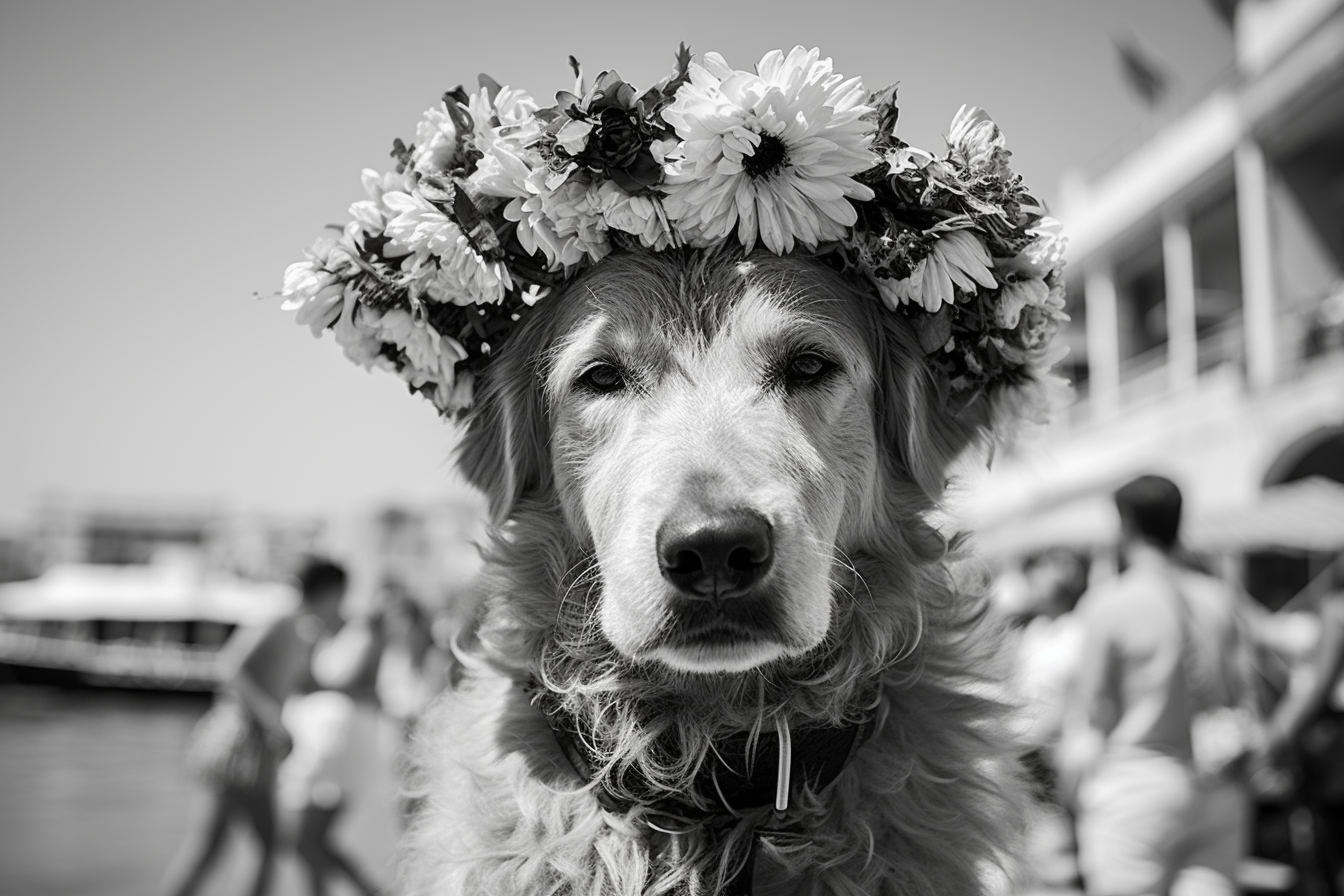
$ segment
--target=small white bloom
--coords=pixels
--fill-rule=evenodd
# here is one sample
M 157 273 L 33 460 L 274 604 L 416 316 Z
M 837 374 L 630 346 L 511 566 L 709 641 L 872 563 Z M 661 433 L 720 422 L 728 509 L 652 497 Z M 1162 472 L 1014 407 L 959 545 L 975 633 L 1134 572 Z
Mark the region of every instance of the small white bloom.
M 894 148 L 886 153 L 885 159 L 888 164 L 888 174 L 897 175 L 907 171 L 922 170 L 935 160 L 929 152 L 913 147 L 905 146 Z
M 631 195 L 611 181 L 603 181 L 598 190 L 598 202 L 606 227 L 637 236 L 645 247 L 660 251 L 673 245 L 673 235 L 670 231 L 668 221 L 659 207 L 657 199 L 643 195 Z
M 1028 257 L 1038 273 L 1043 276 L 1051 270 L 1061 267 L 1064 262 L 1064 256 L 1067 240 L 1063 234 L 1063 225 L 1056 219 L 1049 217 L 1043 217 L 1027 232 L 1035 238 L 1022 252 Z
M 668 165 L 679 164 L 681 158 L 677 151 L 680 145 L 680 140 L 670 137 L 652 141 L 649 148 L 652 156 L 660 165 Z
M 1028 272 L 1010 267 L 999 269 L 999 274 L 1003 281 L 994 313 L 996 326 L 1006 329 L 1012 329 L 1017 326 L 1022 311 L 1026 306 L 1045 307 L 1050 291 L 1044 280 L 1032 275 Z
M 382 341 L 375 327 L 365 319 L 369 309 L 358 302 L 360 292 L 350 283 L 346 288 L 340 315 L 332 327 L 334 337 L 348 359 L 367 369 L 377 368 L 395 372 L 395 364 L 382 353 Z
M 381 343 L 390 343 L 401 351 L 404 364 L 399 372 L 411 385 L 418 388 L 427 383 L 434 383 L 451 389 L 455 376 L 455 364 L 466 357 L 463 347 L 455 340 L 443 337 L 431 326 L 422 320 L 418 320 L 405 309 L 396 308 L 380 313 L 366 307 L 363 311 L 364 323 L 374 332 Z
M 385 234 L 413 253 L 436 255 L 443 251 L 448 245 L 455 242 L 459 228 L 451 219 L 418 193 L 390 192 L 383 199 L 393 217 L 386 223 Z
M 995 311 L 996 325 L 1008 329 L 1015 328 L 1025 306 L 1047 309 L 1053 292 L 1044 279 L 1053 271 L 1062 266 L 1066 240 L 1062 234 L 1062 225 L 1055 219 L 1045 217 L 1027 232 L 1035 238 L 1017 256 L 1007 259 L 997 259 L 995 267 L 997 278 L 1003 284 Z
M 349 214 L 362 230 L 371 234 L 380 235 L 387 223 L 382 209 L 377 202 L 370 200 L 363 200 L 353 203 L 349 208 Z
M 559 130 L 556 136 L 558 144 L 562 147 L 571 155 L 577 155 L 585 149 L 590 135 L 593 129 L 593 123 L 570 118 Z
M 435 174 L 447 171 L 459 163 L 459 136 L 452 117 L 442 103 L 437 107 L 427 110 L 422 119 L 417 125 L 415 146 L 411 156 L 411 165 L 417 171 L 424 174 Z
M 503 261 L 489 261 L 481 257 L 471 245 L 465 234 L 459 230 L 456 245 L 440 255 L 437 275 L 427 288 L 429 295 L 434 301 L 463 305 L 500 303 L 512 285 L 512 277 Z
M 314 336 L 318 336 L 335 322 L 341 311 L 347 283 L 350 278 L 357 276 L 360 270 L 350 247 L 339 241 L 325 237 L 318 239 L 308 252 L 308 260 L 290 265 L 286 270 L 281 293 L 283 309 L 297 311 L 296 322 L 309 327 Z
M 385 198 L 388 208 L 396 214 L 387 224 L 385 233 L 396 243 L 408 250 L 414 256 L 403 260 L 402 269 L 410 275 L 408 286 L 413 297 L 426 295 L 433 301 L 462 305 L 500 302 L 512 284 L 507 268 L 500 262 L 488 261 L 478 254 L 461 228 L 419 193 L 388 193 Z
M 985 111 L 975 106 L 963 105 L 954 117 L 947 141 L 952 151 L 961 156 L 970 169 L 991 169 L 995 171 L 1006 169 L 1008 154 L 1002 132 Z
M 492 127 L 490 121 L 492 117 L 498 120 L 500 128 L 535 127 L 539 129 L 535 117 L 538 107 L 534 99 L 525 91 L 505 86 L 500 89 L 493 102 L 489 98 L 487 89 L 483 87 L 469 98 L 469 107 L 479 135 L 483 129 Z
M 587 259 L 596 262 L 610 253 L 610 245 L 605 235 L 606 227 L 596 189 L 584 179 L 570 179 L 553 190 L 546 189 L 547 170 L 539 167 L 527 180 L 528 197 L 513 200 L 505 209 L 505 217 L 518 223 L 517 234 L 519 241 L 529 253 L 542 252 L 550 269 L 557 271 Z
M 395 191 L 407 192 L 411 189 L 412 181 L 410 174 L 393 171 L 382 173 L 370 168 L 364 168 L 361 173 L 361 183 L 370 199 L 381 204 L 383 195 L 388 192 Z

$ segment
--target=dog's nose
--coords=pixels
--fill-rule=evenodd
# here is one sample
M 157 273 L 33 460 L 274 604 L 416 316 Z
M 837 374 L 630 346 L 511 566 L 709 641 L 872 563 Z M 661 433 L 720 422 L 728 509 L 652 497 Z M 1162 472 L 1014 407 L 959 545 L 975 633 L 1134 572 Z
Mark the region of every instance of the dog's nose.
M 771 524 L 761 515 L 745 509 L 715 512 L 687 509 L 675 512 L 659 528 L 656 534 L 656 546 L 662 575 L 689 596 L 710 599 L 736 597 L 744 594 L 768 572 L 773 559 Z

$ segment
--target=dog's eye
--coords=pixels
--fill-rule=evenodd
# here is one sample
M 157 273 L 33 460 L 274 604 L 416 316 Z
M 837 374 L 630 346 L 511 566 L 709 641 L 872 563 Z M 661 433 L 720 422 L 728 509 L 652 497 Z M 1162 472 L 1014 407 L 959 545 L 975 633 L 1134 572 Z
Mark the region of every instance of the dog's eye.
M 819 381 L 838 366 L 828 358 L 815 352 L 804 352 L 793 357 L 788 363 L 784 371 L 784 380 L 786 385 L 792 387 L 805 386 Z
M 626 385 L 626 380 L 624 372 L 614 365 L 606 363 L 599 363 L 591 366 L 578 378 L 577 385 L 589 391 L 600 394 L 607 394 L 622 390 Z

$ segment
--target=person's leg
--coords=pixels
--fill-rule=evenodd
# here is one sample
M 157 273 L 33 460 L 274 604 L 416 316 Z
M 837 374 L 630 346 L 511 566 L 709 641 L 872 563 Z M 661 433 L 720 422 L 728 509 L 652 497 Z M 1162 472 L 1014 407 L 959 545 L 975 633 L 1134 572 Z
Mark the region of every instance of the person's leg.
M 258 842 L 259 852 L 258 864 L 250 892 L 251 896 L 263 896 L 268 891 L 274 870 L 276 850 L 276 821 L 273 786 L 246 791 L 236 791 L 236 798 L 241 805 Z
M 307 862 L 312 869 L 322 868 L 322 877 L 331 870 L 340 871 L 364 896 L 377 896 L 378 890 L 367 878 L 350 857 L 341 850 L 332 837 L 331 831 L 345 804 L 337 803 L 331 806 L 321 806 L 309 804 L 301 814 L 299 840 Z M 325 891 L 316 888 L 312 891 L 317 896 Z
M 1080 869 L 1088 896 L 1166 896 L 1171 883 L 1186 816 L 1193 797 L 1190 775 L 1179 762 L 1157 754 L 1109 756 L 1080 789 L 1077 833 Z
M 308 802 L 299 813 L 296 841 L 296 850 L 306 869 L 309 881 L 309 889 L 312 896 L 326 896 L 326 876 L 333 867 L 326 843 L 327 833 L 335 814 L 335 810 L 321 807 Z
M 1241 785 L 1230 781 L 1207 785 L 1198 789 L 1189 824 L 1189 852 L 1183 858 L 1172 888 L 1172 896 L 1234 896 L 1238 891 L 1236 880 L 1237 869 L 1248 850 L 1250 815 L 1249 796 Z
M 226 835 L 231 811 L 230 801 L 224 792 L 208 790 L 196 820 L 189 826 L 187 838 L 170 864 L 165 876 L 162 891 L 169 896 L 189 896 L 198 889 L 204 877 L 218 857 Z

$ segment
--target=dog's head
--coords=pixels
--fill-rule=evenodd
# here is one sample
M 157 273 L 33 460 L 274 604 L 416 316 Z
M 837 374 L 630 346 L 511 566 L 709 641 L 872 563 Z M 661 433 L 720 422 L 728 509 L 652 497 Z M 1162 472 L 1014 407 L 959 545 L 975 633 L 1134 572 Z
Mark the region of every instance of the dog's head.
M 461 450 L 460 462 L 469 480 L 485 491 L 500 522 L 526 501 L 555 506 L 573 535 L 596 559 L 601 632 L 622 656 L 689 672 L 737 672 L 811 651 L 827 636 L 837 595 L 836 570 L 853 554 L 885 551 L 894 531 L 913 526 L 939 500 L 948 462 L 988 427 L 983 402 L 952 415 L 939 400 L 937 383 L 906 317 L 886 310 L 874 295 L 812 257 L 722 254 L 632 253 L 610 258 L 539 307 L 491 364 Z

